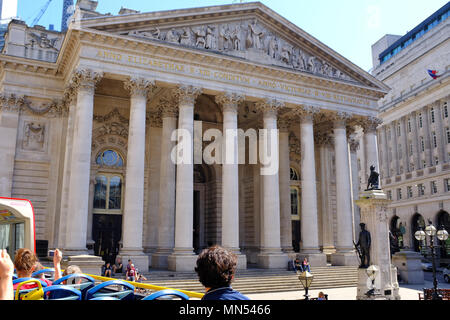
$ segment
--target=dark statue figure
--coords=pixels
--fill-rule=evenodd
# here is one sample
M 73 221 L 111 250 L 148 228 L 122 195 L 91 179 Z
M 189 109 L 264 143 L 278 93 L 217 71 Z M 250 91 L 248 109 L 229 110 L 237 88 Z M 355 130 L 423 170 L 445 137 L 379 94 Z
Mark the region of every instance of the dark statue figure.
M 365 229 L 366 225 L 364 223 L 360 223 L 361 231 L 359 235 L 358 243 L 355 245 L 360 255 L 361 263 L 360 268 L 366 268 L 370 266 L 370 257 L 371 237 L 370 232 Z
M 370 167 L 371 173 L 369 177 L 368 183 L 366 191 L 373 190 L 380 190 L 379 187 L 379 173 L 376 172 L 374 166 L 372 166 Z

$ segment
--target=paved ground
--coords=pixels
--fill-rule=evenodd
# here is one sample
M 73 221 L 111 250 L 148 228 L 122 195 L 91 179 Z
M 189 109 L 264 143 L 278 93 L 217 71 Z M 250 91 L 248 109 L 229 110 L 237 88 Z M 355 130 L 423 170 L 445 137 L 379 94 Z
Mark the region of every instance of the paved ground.
M 328 295 L 328 300 L 356 300 L 357 287 L 352 287 L 348 288 L 325 289 L 321 290 L 309 290 L 310 297 L 317 297 L 319 292 L 322 291 Z M 400 290 L 399 292 L 402 300 L 419 300 L 418 292 L 423 292 L 423 287 L 432 288 L 433 286 L 431 279 L 431 276 L 427 273 L 425 273 L 425 285 L 410 285 L 400 284 Z M 253 300 L 295 300 L 304 299 L 305 292 L 303 291 L 282 292 L 278 293 L 250 294 L 246 295 Z M 438 288 L 446 288 L 450 289 L 450 284 L 442 281 L 438 283 Z

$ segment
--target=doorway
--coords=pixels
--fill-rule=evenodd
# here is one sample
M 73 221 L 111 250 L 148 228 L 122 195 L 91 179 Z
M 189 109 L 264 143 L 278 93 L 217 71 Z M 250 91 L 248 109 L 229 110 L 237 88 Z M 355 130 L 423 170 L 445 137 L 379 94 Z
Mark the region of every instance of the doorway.
M 102 214 L 93 214 L 93 240 L 95 241 L 94 248 L 94 255 L 102 257 L 105 262 L 109 262 L 114 265 L 115 260 L 120 248 L 120 244 L 122 225 L 122 215 Z

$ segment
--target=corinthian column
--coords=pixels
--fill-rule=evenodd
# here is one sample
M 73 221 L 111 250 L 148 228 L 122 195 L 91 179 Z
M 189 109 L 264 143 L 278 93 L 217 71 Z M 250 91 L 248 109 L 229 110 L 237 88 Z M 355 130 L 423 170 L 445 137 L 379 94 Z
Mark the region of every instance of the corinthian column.
M 177 147 L 176 196 L 175 227 L 175 246 L 174 251 L 168 258 L 168 266 L 169 270 L 178 271 L 193 271 L 196 261 L 196 256 L 193 251 L 193 181 L 194 167 L 193 163 L 194 125 L 194 106 L 196 98 L 201 94 L 201 89 L 187 85 L 181 85 L 176 89 L 175 94 L 179 103 L 179 115 L 178 130 L 179 132 L 178 147 L 182 148 L 182 153 Z
M 127 159 L 123 224 L 123 236 L 122 234 L 123 248 L 119 251 L 123 261 L 131 259 L 137 268 L 141 270 L 148 270 L 148 258 L 143 252 L 143 236 L 144 192 L 145 148 L 146 126 L 146 109 L 147 95 L 154 85 L 154 82 L 141 78 L 134 78 L 127 80 L 124 84 L 125 88 L 130 92 L 131 97 Z
M 64 252 L 68 255 L 72 255 L 87 254 L 86 242 L 87 234 L 87 226 L 89 207 L 89 192 L 91 157 L 92 133 L 95 84 L 101 79 L 102 74 L 89 70 L 77 70 L 72 79 L 72 85 L 77 91 L 76 114 L 75 118 L 72 151 L 72 156 L 70 162 L 70 179 L 68 197 L 67 231 Z
M 263 180 L 263 207 L 262 218 L 261 251 L 258 257 L 260 267 L 265 268 L 285 268 L 289 257 L 281 251 L 280 228 L 280 205 L 279 182 L 279 154 L 277 120 L 277 113 L 280 108 L 284 107 L 284 104 L 278 101 L 270 99 L 256 103 L 256 108 L 263 112 L 263 118 L 265 134 L 265 138 L 260 136 L 260 151 L 262 151 L 261 168 L 261 172 Z M 270 162 L 268 157 L 270 154 Z
M 280 209 L 280 219 L 281 247 L 284 253 L 293 253 L 292 240 L 291 202 L 290 193 L 290 158 L 289 135 L 289 129 L 291 121 L 287 119 L 278 119 L 279 135 L 279 175 Z
M 224 93 L 216 97 L 216 102 L 223 107 L 223 128 L 224 140 L 222 162 L 222 246 L 229 249 L 238 255 L 238 269 L 246 269 L 246 256 L 240 253 L 239 242 L 239 193 L 238 140 L 238 104 L 244 100 L 244 95 L 232 93 Z
M 315 162 L 314 132 L 313 121 L 314 115 L 318 113 L 319 109 L 312 107 L 304 107 L 297 110 L 300 118 L 301 155 L 302 153 L 301 170 L 302 184 L 301 193 L 301 228 L 302 246 L 301 251 L 302 255 L 308 258 L 312 266 L 326 266 L 326 255 L 321 252 L 319 246 L 319 237 L 317 199 L 316 169 Z
M 175 235 L 174 233 L 175 215 L 175 177 L 176 170 L 175 163 L 171 161 L 171 152 L 175 146 L 175 142 L 171 140 L 172 133 L 175 132 L 177 126 L 178 104 L 175 99 L 171 100 L 163 99 L 158 107 L 159 107 L 162 117 L 162 134 L 161 147 L 160 170 L 159 200 L 158 223 L 158 228 L 157 251 L 152 257 L 152 266 L 155 268 L 168 268 L 168 256 L 173 252 Z
M 336 253 L 331 256 L 332 265 L 358 265 L 357 259 L 353 247 L 353 224 L 351 194 L 352 196 L 350 166 L 349 157 L 349 150 L 347 138 L 346 122 L 351 116 L 344 113 L 337 113 L 334 123 L 335 156 L 336 174 L 336 203 L 337 225 L 337 234 Z

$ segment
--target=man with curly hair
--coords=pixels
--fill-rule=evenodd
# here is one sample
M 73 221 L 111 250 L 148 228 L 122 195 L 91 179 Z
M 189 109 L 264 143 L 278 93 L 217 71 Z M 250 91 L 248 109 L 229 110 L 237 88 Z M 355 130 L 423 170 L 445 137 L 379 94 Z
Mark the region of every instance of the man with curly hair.
M 230 251 L 219 246 L 213 246 L 202 251 L 198 257 L 195 270 L 199 276 L 199 280 L 205 288 L 206 293 L 201 300 L 248 300 L 250 299 L 239 292 L 232 289 L 231 284 L 234 279 L 237 263 L 237 256 Z

